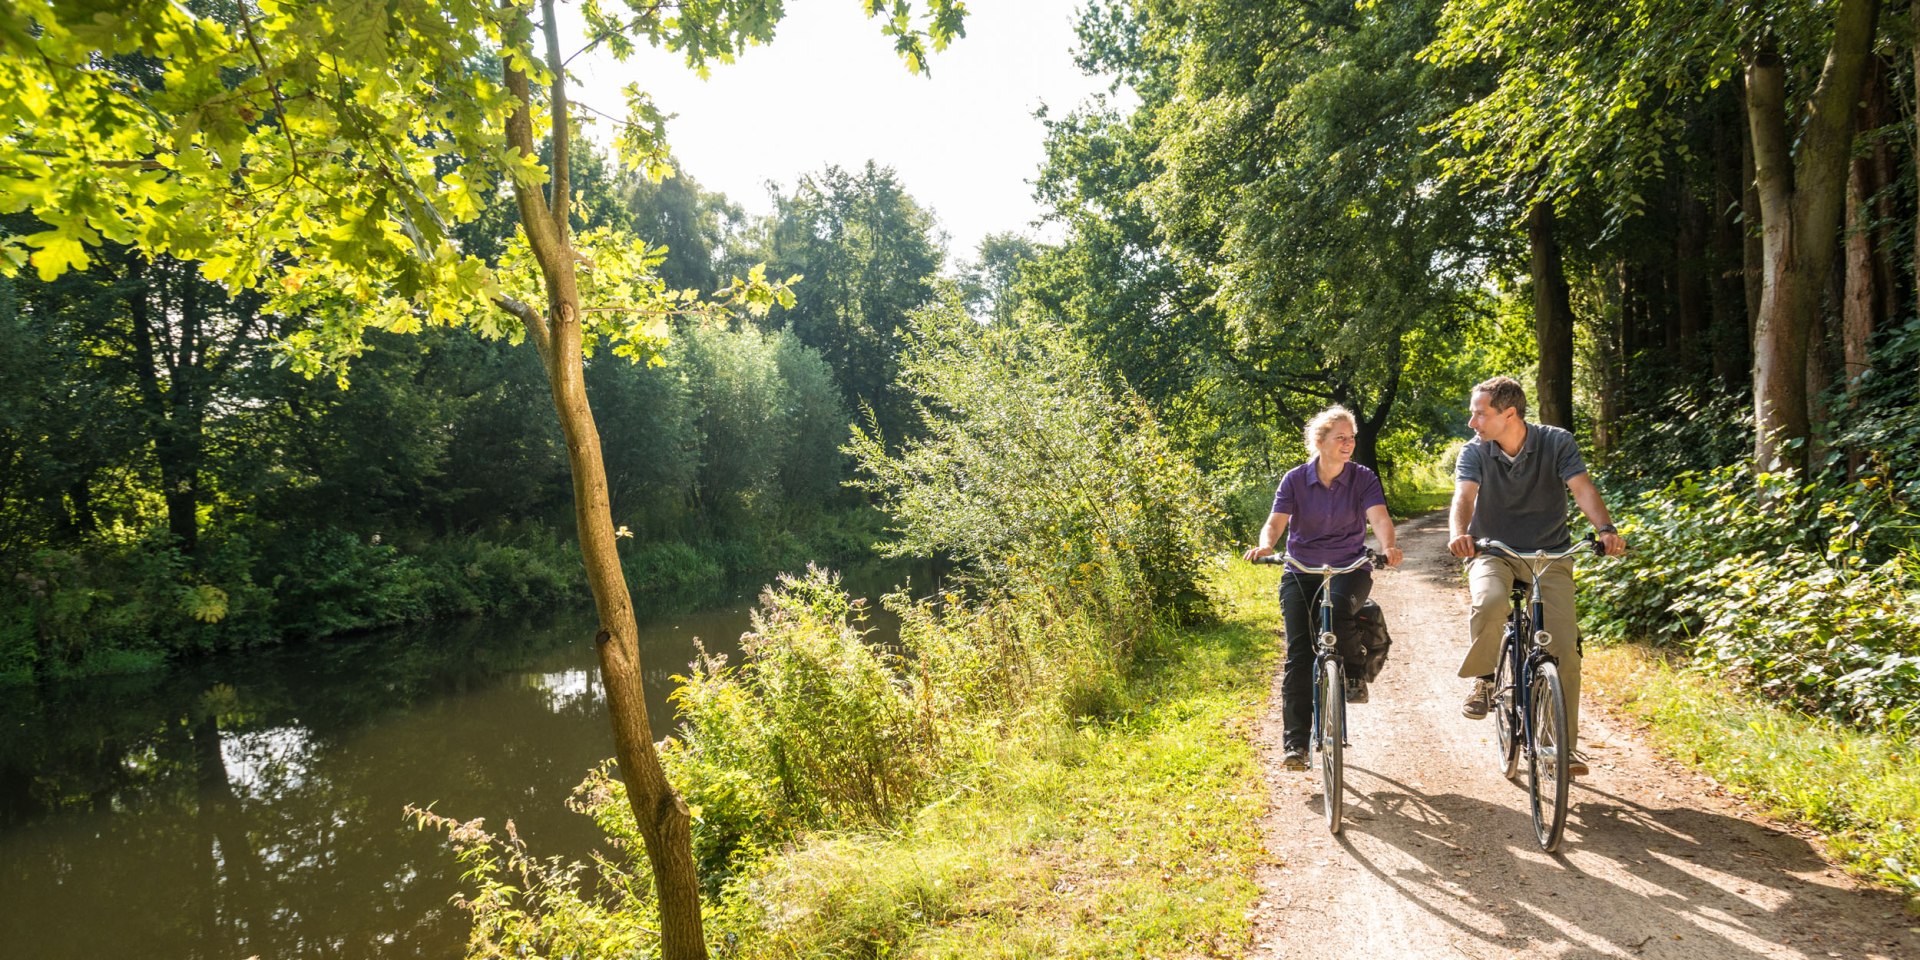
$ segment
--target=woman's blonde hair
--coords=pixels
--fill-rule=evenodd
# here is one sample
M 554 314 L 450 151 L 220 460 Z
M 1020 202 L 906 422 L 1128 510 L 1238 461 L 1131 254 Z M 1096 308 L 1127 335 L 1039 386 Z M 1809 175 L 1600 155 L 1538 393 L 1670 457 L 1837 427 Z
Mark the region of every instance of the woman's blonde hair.
M 1320 443 L 1336 422 L 1344 419 L 1357 431 L 1357 420 L 1351 411 L 1338 403 L 1321 411 L 1309 420 L 1304 431 L 1304 441 L 1309 458 L 1318 455 Z

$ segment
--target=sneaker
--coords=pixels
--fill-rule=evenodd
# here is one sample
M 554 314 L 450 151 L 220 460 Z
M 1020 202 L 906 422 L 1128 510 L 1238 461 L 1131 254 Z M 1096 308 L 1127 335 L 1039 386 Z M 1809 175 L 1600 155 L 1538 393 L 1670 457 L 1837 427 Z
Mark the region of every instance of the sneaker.
M 1475 679 L 1471 694 L 1463 703 L 1462 714 L 1469 719 L 1484 719 L 1490 711 L 1490 703 L 1493 692 L 1493 683 L 1488 678 Z
M 1366 704 L 1369 699 L 1368 685 L 1366 681 L 1357 677 L 1348 677 L 1345 682 L 1344 699 L 1347 704 Z
M 1583 758 L 1577 753 L 1569 757 L 1568 772 L 1570 778 L 1580 778 L 1589 776 L 1589 767 Z
M 1295 772 L 1303 772 L 1308 769 L 1307 752 L 1304 747 L 1289 747 L 1285 751 L 1282 763 L 1284 769 Z

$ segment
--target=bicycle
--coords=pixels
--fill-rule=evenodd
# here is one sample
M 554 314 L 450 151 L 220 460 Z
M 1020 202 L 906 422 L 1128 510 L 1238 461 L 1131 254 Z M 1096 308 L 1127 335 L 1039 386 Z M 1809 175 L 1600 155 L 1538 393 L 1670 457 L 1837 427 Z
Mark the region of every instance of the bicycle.
M 1604 557 L 1605 547 L 1590 535 L 1566 550 L 1522 553 L 1497 540 L 1475 539 L 1476 550 L 1500 554 L 1525 563 L 1531 572 L 1531 584 L 1516 579 L 1510 594 L 1510 611 L 1502 639 L 1492 701 L 1504 777 L 1514 780 L 1522 753 L 1526 754 L 1531 813 L 1537 843 L 1543 852 L 1554 853 L 1562 840 L 1568 803 L 1569 767 L 1573 745 L 1567 735 L 1567 719 L 1557 658 L 1547 651 L 1553 637 L 1545 630 L 1533 628 L 1544 621 L 1544 606 L 1540 591 L 1540 576 L 1554 565 L 1588 551 Z
M 1282 564 L 1304 575 L 1320 575 L 1322 579 L 1319 589 L 1320 631 L 1316 639 L 1313 673 L 1313 705 L 1309 746 L 1319 753 L 1324 795 L 1324 813 L 1330 832 L 1338 834 L 1342 828 L 1343 806 L 1343 751 L 1350 744 L 1346 739 L 1345 662 L 1339 651 L 1332 625 L 1331 577 L 1369 566 L 1379 570 L 1386 566 L 1386 558 L 1369 548 L 1364 555 L 1344 566 L 1308 566 L 1285 554 L 1275 554 L 1252 561 L 1261 564 Z

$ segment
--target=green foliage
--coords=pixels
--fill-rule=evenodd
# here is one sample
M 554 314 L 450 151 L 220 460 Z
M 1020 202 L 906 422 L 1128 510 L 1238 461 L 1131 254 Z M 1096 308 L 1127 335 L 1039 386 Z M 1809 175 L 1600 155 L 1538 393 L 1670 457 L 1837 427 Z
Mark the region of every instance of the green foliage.
M 1154 615 L 1183 616 L 1197 608 L 1199 567 L 1215 516 L 1196 469 L 1173 449 L 1138 396 L 1110 384 L 1099 364 L 1067 333 L 1044 324 L 980 326 L 955 306 L 918 313 L 903 356 L 902 385 L 912 396 L 922 439 L 911 440 L 894 456 L 874 424 L 858 431 L 850 447 L 865 475 L 857 482 L 880 498 L 902 532 L 893 554 L 950 554 L 968 563 L 991 584 L 1038 583 L 1106 607 L 1109 622 L 1148 622 Z
M 1708 472 L 1740 462 L 1752 453 L 1752 405 L 1749 397 L 1707 386 L 1685 385 L 1658 391 L 1636 405 L 1638 411 L 1621 418 L 1615 429 L 1620 440 L 1606 458 L 1607 473 L 1621 483 L 1637 487 L 1664 484 L 1668 479 L 1687 472 Z M 1657 362 L 1649 361 L 1644 372 L 1657 382 Z
M 1904 373 L 1920 363 L 1920 316 L 1884 332 L 1873 357 L 1872 366 L 1858 379 L 1858 398 L 1849 410 L 1841 390 L 1830 401 L 1844 413 L 1832 430 L 1833 458 L 1827 467 L 1834 470 L 1851 452 L 1858 451 L 1864 461 L 1860 474 L 1879 477 L 1891 487 L 1887 494 L 1909 504 L 1920 500 L 1920 391 Z
M 1874 729 L 1911 730 L 1920 720 L 1912 705 L 1920 701 L 1920 617 L 1911 599 L 1920 588 L 1915 560 L 1914 516 L 1886 494 L 1885 482 L 1839 485 L 1803 482 L 1790 475 L 1762 476 L 1757 482 L 1735 467 L 1708 474 L 1681 476 L 1665 488 L 1644 493 L 1619 512 L 1621 531 L 1634 548 L 1623 560 L 1594 566 L 1584 578 L 1586 629 L 1599 636 L 1680 645 L 1710 669 L 1743 680 L 1778 700 Z
M 708 585 L 720 579 L 724 572 L 722 565 L 709 553 L 677 540 L 643 544 L 624 553 L 622 566 L 633 589 L 640 594 L 676 595 L 688 590 Z
M 0 586 L 0 615 L 11 627 L 0 633 L 0 680 L 18 681 L 149 669 L 169 656 L 230 650 L 257 643 L 271 635 L 265 616 L 271 605 L 271 594 L 251 581 L 245 543 L 227 544 L 212 552 L 196 571 L 170 543 L 146 541 L 117 541 L 101 538 L 72 550 L 42 549 L 27 557 Z
M 1226 623 L 1165 637 L 1127 675 L 1112 677 L 1113 695 L 1126 709 L 1101 716 L 1067 713 L 1038 702 L 1071 643 L 1084 641 L 1089 623 L 1045 620 L 1033 603 L 906 603 L 911 662 L 892 661 L 889 693 L 870 670 L 887 655 L 862 657 L 838 641 L 860 616 L 855 605 L 818 574 L 784 584 L 773 603 L 786 619 L 781 647 L 838 651 L 824 658 L 781 649 L 784 666 L 706 663 L 681 694 L 699 715 L 668 748 L 678 783 L 688 784 L 714 939 L 736 957 L 1007 954 L 1098 956 L 1180 951 L 1204 942 L 1224 950 L 1244 940 L 1264 793 L 1250 742 L 1219 733 L 1246 723 L 1263 703 L 1273 662 L 1271 581 L 1239 564 L 1221 572 L 1209 588 L 1230 612 Z M 849 711 L 859 689 L 937 723 L 939 734 L 894 760 L 919 772 L 915 803 L 878 824 L 857 814 L 794 830 L 778 778 L 728 752 L 743 738 L 763 757 L 769 737 L 822 736 L 825 732 L 757 728 L 778 713 L 752 680 L 762 668 L 837 686 L 832 716 L 871 715 L 872 704 Z M 599 904 L 645 911 L 646 882 L 634 875 L 643 850 L 622 786 L 605 766 L 587 777 L 571 805 L 596 819 L 616 854 L 600 864 Z M 496 898 L 489 906 L 518 925 L 524 943 L 543 929 L 553 939 L 599 928 L 587 905 L 548 903 L 550 884 L 537 878 L 512 884 L 534 895 Z M 532 859 L 496 842 L 481 890 L 503 891 L 498 877 Z
M 896 383 L 898 336 L 910 312 L 931 302 L 943 257 L 934 217 L 908 194 L 894 170 L 870 162 L 859 172 L 831 166 L 821 173 L 802 177 L 790 196 L 776 197 L 776 210 L 758 251 L 774 273 L 807 278 L 794 288 L 794 305 L 777 316 L 777 322 L 819 353 L 834 372 L 849 409 L 872 408 L 888 433 L 897 437 L 910 419 Z
M 410 805 L 404 811 L 417 829 L 445 832 L 459 862 L 467 866 L 465 878 L 474 891 L 455 899 L 455 904 L 472 916 L 474 922 L 468 936 L 468 957 L 566 957 L 581 960 L 626 960 L 654 955 L 660 936 L 649 925 L 650 884 L 645 873 L 628 873 L 611 860 L 598 861 L 595 882 L 582 879 L 588 872 L 584 865 L 534 857 L 509 820 L 503 837 L 487 832 L 481 819 L 463 822 Z
M 1085 335 L 1094 350 L 1145 397 L 1172 437 L 1224 486 L 1271 481 L 1296 462 L 1294 436 L 1317 409 L 1336 401 L 1359 414 L 1359 459 L 1391 477 L 1386 438 L 1400 430 L 1395 460 L 1426 460 L 1438 419 L 1451 426 L 1468 385 L 1485 377 L 1467 340 L 1486 309 L 1476 281 L 1488 252 L 1483 215 L 1471 197 L 1431 188 L 1438 161 L 1430 128 L 1462 98 L 1454 73 L 1424 65 L 1411 56 L 1432 34 L 1436 3 L 1274 7 L 1232 0 L 1091 3 L 1079 22 L 1085 64 L 1114 73 L 1140 97 L 1130 113 L 1103 99 L 1048 124 L 1048 154 L 1036 191 L 1071 229 L 1068 241 L 1029 264 L 1022 281 L 1031 303 Z
M 695 851 L 709 879 L 724 877 L 734 856 L 770 847 L 808 827 L 887 824 L 913 805 L 938 750 L 921 695 L 901 678 L 906 666 L 897 654 L 865 643 L 864 601 L 850 601 L 833 576 L 811 568 L 805 576 L 786 576 L 763 593 L 737 667 L 727 667 L 724 657 L 702 657 L 673 696 L 685 725 L 662 757 L 685 797 L 696 809 Z
M 961 299 L 970 313 L 983 322 L 1007 323 L 1012 321 L 1024 300 L 1021 279 L 1026 265 L 1041 255 L 1042 247 L 1021 234 L 1009 232 L 986 235 L 978 244 L 975 261 L 963 263 L 958 282 Z

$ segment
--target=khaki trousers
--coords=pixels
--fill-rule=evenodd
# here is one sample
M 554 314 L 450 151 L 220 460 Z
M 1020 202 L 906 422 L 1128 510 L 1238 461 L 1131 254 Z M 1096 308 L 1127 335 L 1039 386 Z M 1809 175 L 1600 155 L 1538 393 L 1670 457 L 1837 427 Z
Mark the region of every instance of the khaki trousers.
M 1503 630 L 1509 608 L 1508 597 L 1515 580 L 1531 584 L 1531 572 L 1526 562 L 1483 554 L 1469 561 L 1467 571 L 1473 607 L 1470 619 L 1471 645 L 1459 669 L 1459 676 L 1469 678 L 1495 674 Z M 1540 577 L 1545 626 L 1552 638 L 1548 650 L 1557 658 L 1565 703 L 1570 743 L 1577 745 L 1581 663 L 1577 643 L 1577 622 L 1574 580 L 1570 562 L 1555 563 Z

